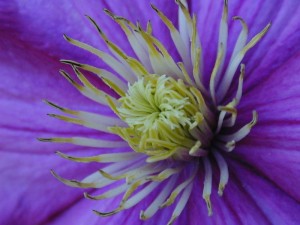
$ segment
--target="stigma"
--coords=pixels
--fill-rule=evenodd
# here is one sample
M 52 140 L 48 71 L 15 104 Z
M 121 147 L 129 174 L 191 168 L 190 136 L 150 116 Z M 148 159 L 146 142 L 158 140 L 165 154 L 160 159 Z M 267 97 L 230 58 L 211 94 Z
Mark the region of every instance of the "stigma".
M 110 212 L 94 211 L 99 216 L 110 216 L 134 206 L 154 192 L 158 193 L 140 214 L 140 219 L 146 220 L 154 216 L 159 210 L 174 204 L 174 209 L 168 224 L 172 224 L 182 213 L 193 191 L 198 192 L 198 187 L 193 184 L 198 178 L 203 180 L 202 196 L 206 204 L 208 215 L 212 215 L 213 205 L 210 200 L 213 174 L 212 166 L 215 162 L 220 171 L 218 193 L 221 197 L 229 180 L 228 166 L 226 162 L 226 155 L 234 150 L 239 141 L 245 138 L 257 122 L 258 116 L 257 111 L 248 112 L 253 118 L 241 127 L 236 125 L 238 112 L 237 108 L 242 98 L 243 84 L 247 66 L 241 63 L 245 54 L 259 42 L 270 28 L 269 24 L 248 41 L 248 28 L 246 23 L 240 16 L 232 18 L 241 24 L 241 32 L 237 38 L 233 52 L 227 53 L 228 25 L 228 4 L 225 0 L 219 28 L 219 37 L 215 62 L 210 74 L 204 74 L 203 69 L 205 63 L 202 46 L 197 27 L 197 19 L 195 15 L 191 15 L 186 0 L 176 0 L 178 7 L 178 27 L 161 11 L 153 5 L 150 5 L 168 29 L 181 61 L 176 62 L 161 42 L 151 33 L 154 28 L 150 21 L 144 29 L 140 23 L 136 24 L 105 9 L 104 12 L 116 22 L 124 32 L 136 56 L 130 56 L 117 45 L 110 40 L 94 20 L 88 17 L 111 53 L 102 51 L 65 35 L 65 39 L 71 44 L 98 56 L 110 69 L 104 69 L 70 60 L 60 60 L 65 64 L 70 65 L 77 77 L 77 81 L 65 71 L 59 71 L 80 93 L 111 112 L 107 115 L 69 109 L 49 101 L 45 102 L 65 115 L 48 114 L 52 117 L 100 131 L 114 137 L 110 140 L 103 137 L 97 139 L 84 137 L 64 137 L 40 138 L 41 141 L 67 143 L 99 149 L 99 155 L 91 156 L 73 156 L 58 152 L 59 156 L 69 160 L 82 163 L 97 162 L 101 164 L 100 169 L 80 180 L 68 180 L 51 171 L 58 180 L 71 187 L 100 189 L 100 195 L 83 194 L 87 199 L 100 200 L 117 197 L 122 194 L 122 200 Z M 113 90 L 111 95 L 98 88 L 85 76 L 86 72 L 94 74 Z M 226 54 L 231 56 L 226 60 Z M 105 149 L 112 149 L 109 153 Z

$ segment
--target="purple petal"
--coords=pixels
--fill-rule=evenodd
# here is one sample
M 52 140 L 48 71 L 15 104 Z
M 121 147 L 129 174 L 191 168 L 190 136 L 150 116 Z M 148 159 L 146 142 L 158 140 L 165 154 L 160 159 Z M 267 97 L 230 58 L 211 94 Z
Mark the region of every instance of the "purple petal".
M 95 103 L 83 97 L 63 78 L 59 75 L 58 71 L 60 64 L 55 60 L 29 48 L 26 48 L 17 42 L 11 43 L 7 41 L 3 44 L 0 65 L 3 78 L 0 84 L 1 98 L 0 96 L 1 112 L 0 128 L 1 138 L 0 143 L 2 147 L 0 151 L 18 151 L 37 152 L 42 150 L 54 152 L 52 145 L 38 142 L 35 138 L 42 137 L 71 135 L 75 136 L 81 133 L 83 135 L 95 134 L 95 131 L 88 130 L 80 126 L 73 125 L 45 116 L 50 112 L 58 113 L 57 110 L 51 108 L 42 101 L 44 99 L 53 100 L 60 104 L 74 109 L 78 109 L 94 111 L 104 111 L 102 106 L 95 107 Z
M 231 162 L 230 164 L 232 173 L 234 177 L 235 183 L 239 183 L 241 187 L 251 200 L 253 205 L 256 205 L 264 216 L 267 219 L 268 223 L 259 222 L 256 224 L 287 224 L 296 225 L 300 219 L 300 208 L 299 201 L 290 196 L 277 186 L 273 182 L 269 180 L 262 174 L 257 171 L 250 165 L 246 164 L 242 162 Z M 247 205 L 247 201 L 242 203 Z M 286 175 L 288 177 L 288 170 Z M 279 167 L 282 168 L 280 164 Z M 275 173 L 277 171 L 272 171 Z
M 298 17 L 300 10 L 299 4 L 295 1 L 269 0 L 258 0 L 254 1 L 248 0 L 244 1 L 232 0 L 229 3 L 229 22 L 228 51 L 232 51 L 238 35 L 241 29 L 240 23 L 236 21 L 230 20 L 233 16 L 241 16 L 249 26 L 249 38 L 251 38 L 259 32 L 271 21 L 272 25 L 266 36 L 261 40 L 259 44 L 248 52 L 243 62 L 246 66 L 246 81 L 245 85 L 247 89 L 251 88 L 266 77 L 296 52 L 300 49 L 299 41 L 300 39 L 300 25 Z M 222 11 L 222 4 L 218 1 L 190 1 L 191 11 L 196 13 L 198 17 L 198 28 L 203 46 L 205 59 L 205 74 L 209 75 L 213 67 L 216 56 L 219 27 Z M 253 74 L 260 74 L 256 76 Z
M 46 52 L 52 56 L 60 58 L 82 59 L 86 62 L 95 61 L 95 59 L 83 51 L 79 50 L 74 51 L 76 48 L 67 43 L 63 38 L 63 33 L 74 38 L 90 44 L 100 49 L 105 50 L 105 43 L 101 39 L 95 28 L 85 16 L 88 15 L 95 19 L 107 34 L 110 39 L 115 42 L 130 55 L 134 55 L 124 34 L 114 21 L 102 11 L 105 7 L 111 10 L 116 14 L 131 19 L 134 24 L 138 19 L 144 28 L 150 19 L 155 28 L 155 34 L 161 38 L 166 45 L 170 47 L 170 37 L 165 35 L 168 32 L 166 27 L 161 22 L 155 12 L 152 10 L 148 1 L 139 1 L 133 4 L 131 0 L 121 1 L 90 1 L 88 5 L 83 1 L 69 2 L 54 1 L 48 2 L 40 1 L 26 2 L 18 0 L 15 4 L 4 4 L 3 9 L 3 15 L 10 14 L 10 18 L 4 18 L 4 23 L 0 25 L 0 29 L 5 31 L 7 36 L 13 37 L 34 48 Z M 178 9 L 174 2 L 167 4 L 160 1 L 154 1 L 153 3 L 162 8 L 168 17 L 175 22 L 177 21 L 177 13 Z
M 49 170 L 54 167 L 59 167 L 61 171 L 77 171 L 75 176 L 82 177 L 84 173 L 88 172 L 91 167 L 88 168 L 83 165 L 79 165 L 75 163 L 66 163 L 64 159 L 59 160 L 56 155 L 52 154 L 13 153 L 11 152 L 7 153 L 1 152 L 0 178 L 1 186 L 0 196 L 1 198 L 0 209 L 1 211 L 0 224 L 18 224 L 21 220 L 23 225 L 38 224 L 43 224 L 53 216 L 65 210 L 75 204 L 81 199 L 83 198 L 81 190 L 77 190 L 73 188 L 69 188 L 54 179 Z
M 196 225 L 200 223 L 196 218 L 201 218 L 201 224 L 214 225 L 233 224 L 231 225 L 250 224 L 269 224 L 268 220 L 265 216 L 260 206 L 256 204 L 245 190 L 242 183 L 240 183 L 244 181 L 235 179 L 234 175 L 230 171 L 230 177 L 229 182 L 224 191 L 224 195 L 220 197 L 217 193 L 218 185 L 219 180 L 217 174 L 219 173 L 215 169 L 214 174 L 213 190 L 211 198 L 212 205 L 213 215 L 209 217 L 204 201 L 202 198 L 202 191 L 203 181 L 201 178 L 195 183 L 194 188 L 193 194 L 189 201 L 187 214 L 189 219 L 187 224 Z
M 271 73 L 268 78 L 258 84 L 245 95 L 241 104 L 241 112 L 240 116 L 241 121 L 245 121 L 246 115 L 250 115 L 253 109 L 258 110 L 259 119 L 258 123 L 245 141 L 239 144 L 234 153 L 239 158 L 255 168 L 267 178 L 274 182 L 274 184 L 299 201 L 300 199 L 298 178 L 300 171 L 300 157 L 299 152 L 300 146 L 299 142 L 300 132 L 300 106 L 299 102 L 300 92 L 300 77 L 299 79 L 300 68 L 299 63 L 300 53 L 293 55 L 278 68 Z

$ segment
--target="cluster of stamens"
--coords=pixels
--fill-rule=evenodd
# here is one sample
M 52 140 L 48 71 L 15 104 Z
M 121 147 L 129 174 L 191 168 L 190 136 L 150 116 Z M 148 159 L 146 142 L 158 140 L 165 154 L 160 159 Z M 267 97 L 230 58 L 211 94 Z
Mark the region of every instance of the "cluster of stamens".
M 200 92 L 195 87 L 189 87 L 181 80 L 176 80 L 165 75 L 146 75 L 129 87 L 126 95 L 118 100 L 121 104 L 117 111 L 121 119 L 127 123 L 130 127 L 111 127 L 110 130 L 122 137 L 136 152 L 144 153 L 150 156 L 146 162 L 154 162 L 170 158 L 187 160 L 194 156 L 202 156 L 208 153 L 203 148 L 209 147 L 212 132 L 210 128 L 209 119 L 207 115 L 211 114 L 208 109 Z

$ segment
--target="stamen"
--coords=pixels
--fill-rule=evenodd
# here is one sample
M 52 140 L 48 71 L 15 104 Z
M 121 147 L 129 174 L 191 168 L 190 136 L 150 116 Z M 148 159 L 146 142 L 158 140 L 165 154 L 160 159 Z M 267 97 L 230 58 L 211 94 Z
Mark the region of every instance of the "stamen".
M 243 81 L 245 73 L 245 65 L 243 64 L 241 64 L 240 69 L 240 73 L 238 87 L 236 95 L 236 99 L 237 103 L 235 104 L 239 104 L 240 100 L 241 100 L 242 94 Z
M 106 94 L 98 89 L 87 83 L 84 84 L 88 86 L 82 86 L 75 82 L 68 73 L 62 70 L 60 70 L 60 74 L 68 80 L 81 94 L 89 98 L 94 101 L 99 103 L 103 105 L 107 105 L 107 103 L 105 100 L 105 96 Z
M 123 210 L 119 208 L 110 212 L 102 212 L 95 210 L 92 211 L 95 213 L 97 213 L 95 214 L 102 217 L 106 217 L 114 215 L 119 212 Z
M 188 178 L 174 189 L 168 199 L 162 204 L 161 204 L 160 208 L 162 208 L 170 205 L 173 204 L 173 203 L 177 197 L 181 192 L 181 191 L 185 190 L 185 189 L 189 184 L 193 182 L 194 178 L 198 171 L 198 163 L 194 163 L 193 167 L 191 171 L 191 176 Z
M 222 58 L 223 60 L 224 52 L 223 43 L 220 43 L 220 46 L 218 52 L 217 58 L 214 65 L 213 70 L 211 74 L 210 81 L 210 92 L 212 100 L 215 106 L 217 103 L 215 90 L 216 86 L 216 79 L 217 73 L 220 69 L 221 63 Z
M 193 187 L 193 183 L 190 183 L 186 189 L 184 191 L 177 204 L 171 217 L 171 218 L 167 224 L 168 225 L 172 225 L 176 219 L 182 212 L 191 194 L 192 189 Z
M 61 152 L 57 151 L 56 153 L 60 156 L 64 158 L 72 161 L 88 163 L 86 162 L 100 162 L 104 163 L 113 162 L 117 162 L 129 160 L 132 160 L 140 156 L 139 155 L 139 154 L 134 152 L 122 153 L 116 153 L 104 154 L 95 156 L 87 157 L 78 157 L 70 156 Z
M 253 118 L 251 122 L 247 124 L 238 131 L 232 134 L 228 135 L 219 135 L 218 138 L 223 141 L 230 141 L 235 140 L 233 141 L 237 142 L 241 140 L 250 133 L 251 128 L 257 123 L 258 116 L 256 111 L 253 111 Z
M 182 72 L 186 82 L 190 85 L 193 86 L 195 85 L 194 80 L 193 82 L 188 74 L 187 70 L 185 66 L 182 62 L 179 62 L 177 63 Z
M 127 124 L 123 121 L 114 117 L 97 114 L 83 111 L 79 111 L 68 109 L 64 107 L 62 107 L 52 102 L 45 100 L 44 100 L 47 104 L 65 113 L 75 116 L 79 119 L 84 123 L 90 124 L 94 124 L 96 126 L 102 126 L 100 125 L 106 126 L 106 132 L 110 132 L 108 128 L 107 127 L 112 126 L 124 126 Z
M 158 182 L 151 182 L 151 183 L 141 190 L 135 195 L 127 200 L 128 201 L 123 202 L 120 206 L 120 208 L 127 209 L 132 207 L 138 203 L 150 194 L 160 183 Z
M 187 6 L 187 2 L 185 0 L 181 1 L 179 0 L 175 0 L 175 1 L 178 5 L 180 7 L 179 14 L 179 24 L 180 32 L 182 36 L 183 40 L 185 40 L 185 43 L 189 43 L 189 41 L 192 36 L 192 19 L 188 10 L 186 6 Z
M 168 168 L 164 170 L 157 175 L 151 176 L 147 178 L 147 180 L 156 181 L 160 181 L 160 182 L 166 179 L 175 174 L 179 173 L 182 169 L 182 167 L 177 167 L 179 168 Z
M 90 147 L 105 148 L 111 148 L 128 147 L 128 145 L 126 142 L 122 141 L 109 141 L 97 139 L 88 138 L 80 137 L 65 138 L 61 137 L 56 137 L 52 138 L 38 138 L 39 141 L 46 142 L 66 143 L 71 143 L 75 145 Z
M 238 52 L 232 61 L 228 66 L 217 93 L 218 98 L 220 101 L 224 99 L 225 95 L 227 92 L 229 88 L 236 70 L 239 65 L 241 62 L 244 56 L 247 52 L 249 50 L 257 44 L 259 40 L 261 40 L 264 35 L 266 34 L 269 29 L 271 25 L 270 22 L 260 33 L 253 37 L 250 41 L 242 50 Z
M 130 174 L 130 175 L 126 177 L 126 183 L 129 184 L 130 184 L 137 180 L 141 179 L 145 180 L 145 182 L 151 181 L 151 175 L 161 171 L 165 169 L 167 166 L 168 165 L 158 164 L 149 164 L 142 169 L 138 171 L 135 172 L 137 173 Z
M 88 199 L 95 200 L 99 200 L 111 198 L 116 196 L 122 193 L 127 190 L 128 185 L 126 183 L 120 186 L 116 186 L 118 187 L 111 189 L 100 195 L 94 196 L 91 195 L 86 192 L 84 193 L 84 197 Z
M 228 0 L 224 0 L 223 12 L 222 13 L 222 18 L 220 22 L 219 35 L 218 48 L 218 52 L 223 51 L 226 53 L 227 49 L 228 33 Z M 216 75 L 215 82 L 217 85 L 219 84 L 221 72 L 222 72 L 226 54 L 222 54 L 220 61 L 219 69 Z M 222 48 L 224 49 L 221 49 Z
M 181 71 L 177 66 L 173 59 L 160 41 L 155 38 L 151 35 L 145 32 L 141 29 L 139 31 L 142 36 L 146 42 L 148 46 L 148 48 L 150 55 L 150 60 L 153 68 L 157 67 L 156 66 L 155 63 L 157 63 L 161 64 L 160 67 L 161 71 L 157 71 L 154 69 L 155 73 L 160 74 L 169 74 L 172 76 L 176 76 L 177 79 L 181 79 L 184 78 L 184 77 Z
M 228 171 L 228 167 L 226 162 L 222 155 L 215 150 L 213 150 L 213 153 L 219 167 L 220 173 L 220 181 L 218 189 L 218 193 L 221 197 L 223 194 L 223 192 L 227 183 L 228 183 L 229 176 Z
M 202 195 L 206 202 L 207 207 L 208 211 L 208 215 L 211 216 L 212 214 L 212 210 L 210 198 L 212 187 L 212 172 L 211 163 L 208 158 L 207 159 L 206 157 L 202 159 L 204 164 L 205 174 L 204 182 L 203 195 Z
M 95 21 L 89 17 L 87 18 L 91 21 L 98 31 L 100 35 L 107 45 L 110 50 L 124 65 L 128 65 L 129 67 L 136 76 L 137 78 L 147 74 L 149 74 L 149 73 L 143 65 L 137 60 L 129 56 L 117 46 L 108 40 L 108 39 L 101 29 L 99 27 Z
M 228 119 L 232 119 L 229 121 L 233 124 L 232 125 L 234 124 L 237 112 L 236 108 L 235 108 L 237 104 L 237 100 L 234 98 L 232 101 L 225 106 L 219 106 L 217 107 L 220 111 L 218 123 L 217 128 L 215 132 L 215 134 L 218 134 L 220 131 L 223 126 L 224 128 L 224 120 L 225 116 L 227 113 L 231 114 L 231 117 Z
M 87 71 L 91 72 L 95 74 L 101 79 L 105 81 L 109 80 L 110 82 L 114 84 L 122 90 L 127 90 L 127 83 L 123 80 L 119 79 L 116 75 L 106 70 L 102 69 L 86 64 L 82 64 L 75 61 L 69 60 L 60 60 L 60 62 L 77 67 L 86 71 Z
M 178 52 L 179 53 L 184 64 L 187 68 L 191 68 L 191 64 L 192 66 L 188 53 L 188 48 L 185 44 L 181 37 L 179 32 L 175 27 L 173 23 L 159 10 L 152 4 L 151 5 L 151 6 L 157 13 L 160 18 L 165 24 L 168 28 L 170 32 L 171 36 L 172 39 Z
M 109 10 L 105 9 L 104 11 L 116 22 L 118 23 L 126 35 L 129 42 L 135 53 L 144 66 L 146 67 L 149 72 L 152 72 L 152 68 L 149 59 L 149 57 L 146 50 L 141 42 L 141 39 L 135 35 L 135 32 L 132 32 L 127 26 L 124 22 L 125 19 L 120 17 L 118 17 L 112 14 Z
M 234 140 L 228 141 L 230 142 L 225 142 L 225 143 L 219 140 L 216 140 L 214 143 L 214 145 L 217 149 L 222 150 L 226 152 L 230 152 L 234 150 L 236 143 Z
M 246 44 L 247 39 L 248 35 L 248 27 L 244 20 L 240 17 L 236 16 L 232 18 L 235 20 L 239 20 L 241 22 L 242 26 L 242 31 L 240 33 L 236 43 L 232 54 L 230 59 L 229 64 L 230 65 L 232 61 L 237 54 L 237 53 L 243 49 Z
M 107 185 L 113 182 L 113 181 L 101 179 L 99 179 L 95 182 L 88 182 L 82 181 L 82 182 L 75 180 L 69 180 L 61 177 L 52 170 L 51 171 L 52 175 L 61 182 L 69 186 L 79 188 L 99 188 Z
M 98 123 L 94 123 L 90 121 L 77 119 L 78 118 L 73 118 L 65 116 L 58 115 L 54 114 L 47 114 L 48 116 L 62 120 L 66 122 L 72 123 L 80 125 L 97 130 L 102 131 L 109 133 L 111 133 L 110 132 L 105 124 Z
M 160 206 L 166 199 L 171 192 L 178 178 L 178 176 L 174 175 L 176 176 L 172 176 L 172 177 L 159 194 L 148 207 L 145 211 L 141 211 L 140 215 L 140 219 L 145 220 L 146 220 L 152 217 L 160 208 Z
M 199 88 L 203 94 L 207 95 L 207 92 L 205 88 L 202 83 L 202 68 L 203 65 L 202 60 L 202 48 L 200 43 L 199 38 L 196 27 L 196 18 L 197 17 L 193 16 L 192 25 L 193 25 L 191 41 L 191 56 L 193 68 L 193 76 L 196 83 Z
M 152 164 L 146 164 L 146 166 L 145 167 L 144 163 L 136 163 L 136 162 L 131 165 L 130 166 L 123 169 L 122 169 L 121 173 L 115 174 L 113 174 L 106 172 L 105 173 L 106 169 L 102 170 L 99 170 L 99 171 L 103 177 L 104 177 L 111 180 L 119 180 L 126 179 L 126 184 L 130 184 L 135 180 L 149 173 L 149 170 L 151 174 L 152 173 L 159 171 L 160 171 L 161 168 L 154 170 Z
M 64 38 L 70 43 L 78 47 L 88 51 L 96 55 L 101 59 L 102 59 L 104 63 L 106 63 L 109 67 L 113 69 L 121 76 L 127 81 L 131 83 L 135 81 L 136 78 L 131 74 L 123 64 L 118 61 L 113 57 L 106 53 L 95 48 L 91 46 L 81 42 L 73 39 L 65 35 L 64 34 Z

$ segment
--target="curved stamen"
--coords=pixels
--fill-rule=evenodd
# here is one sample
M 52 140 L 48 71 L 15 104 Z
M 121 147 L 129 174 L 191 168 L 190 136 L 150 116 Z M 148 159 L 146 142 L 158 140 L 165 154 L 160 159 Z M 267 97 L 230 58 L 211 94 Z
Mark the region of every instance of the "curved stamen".
M 207 207 L 208 211 L 208 215 L 211 216 L 212 214 L 212 208 L 210 198 L 211 193 L 212 189 L 212 172 L 211 163 L 209 159 L 205 157 L 205 158 L 201 159 L 203 160 L 205 173 L 204 182 L 203 195 L 202 195 L 206 202 Z

